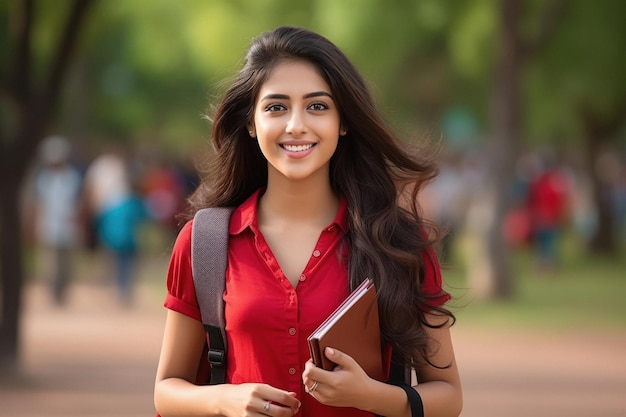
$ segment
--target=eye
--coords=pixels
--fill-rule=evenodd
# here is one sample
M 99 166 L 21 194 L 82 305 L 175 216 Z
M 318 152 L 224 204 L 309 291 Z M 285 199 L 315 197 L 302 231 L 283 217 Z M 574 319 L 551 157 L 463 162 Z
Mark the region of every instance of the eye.
M 309 109 L 312 110 L 316 111 L 320 111 L 328 109 L 328 107 L 325 103 L 321 102 L 316 102 L 309 105 Z
M 265 111 L 270 112 L 275 112 L 282 111 L 286 110 L 286 107 L 284 105 L 277 103 L 273 103 L 275 104 L 271 104 L 265 107 Z

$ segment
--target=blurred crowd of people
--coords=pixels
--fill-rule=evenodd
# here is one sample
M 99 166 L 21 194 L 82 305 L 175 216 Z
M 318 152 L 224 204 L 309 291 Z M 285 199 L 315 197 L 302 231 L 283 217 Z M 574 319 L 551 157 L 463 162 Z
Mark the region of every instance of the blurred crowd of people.
M 510 186 L 509 207 L 502 225 L 505 241 L 513 248 L 528 247 L 532 249 L 538 272 L 551 272 L 558 264 L 562 239 L 565 234 L 578 238 L 584 246 L 588 246 L 598 229 L 598 212 L 594 198 L 592 180 L 579 155 L 574 155 L 545 148 L 536 148 L 521 155 L 516 164 L 514 180 Z M 479 205 L 487 175 L 485 154 L 473 149 L 465 152 L 445 151 L 440 166 L 440 174 L 424 192 L 421 202 L 427 216 L 439 223 L 447 233 L 442 253 L 447 256 L 455 239 L 465 233 L 471 233 L 472 208 Z M 605 153 L 593 168 L 603 170 L 602 178 L 605 197 L 609 202 L 616 227 L 616 232 L 623 242 L 626 232 L 626 156 L 618 153 Z
M 197 185 L 196 173 L 184 164 L 154 153 L 142 156 L 119 144 L 111 146 L 88 160 L 81 158 L 66 138 L 59 136 L 51 136 L 42 141 L 32 175 L 25 194 L 25 228 L 28 241 L 38 246 L 42 255 L 40 269 L 45 273 L 54 301 L 61 306 L 66 300 L 68 287 L 73 278 L 74 255 L 80 250 L 99 251 L 109 258 L 113 268 L 110 274 L 118 292 L 120 303 L 129 307 L 133 300 L 133 284 L 137 260 L 142 248 L 140 237 L 141 227 L 149 223 L 173 237 L 178 231 L 177 214 L 184 209 L 187 197 Z
M 187 198 L 198 182 L 196 171 L 182 161 L 174 161 L 158 154 L 140 155 L 121 145 L 114 145 L 88 159 L 78 154 L 66 138 L 52 135 L 42 142 L 26 194 L 25 231 L 30 242 L 38 245 L 42 256 L 41 263 L 56 303 L 64 304 L 72 277 L 73 254 L 78 250 L 101 251 L 110 257 L 113 268 L 111 280 L 116 284 L 121 304 L 128 305 L 132 303 L 133 274 L 140 251 L 139 229 L 147 223 L 155 225 L 173 238 L 179 230 L 177 215 L 184 209 Z M 561 237 L 566 230 L 571 231 L 584 242 L 589 242 L 596 231 L 598 222 L 591 181 L 588 171 L 551 151 L 538 149 L 522 154 L 517 163 L 515 180 L 511 185 L 510 208 L 501 226 L 507 242 L 513 247 L 532 247 L 537 268 L 541 271 L 549 271 L 557 265 Z M 478 151 L 450 152 L 443 153 L 439 175 L 423 193 L 421 203 L 427 216 L 439 223 L 447 232 L 442 255 L 447 258 L 455 239 L 467 231 L 468 217 L 485 181 L 485 156 Z M 623 154 L 606 154 L 598 164 L 604 173 L 606 193 L 611 202 L 619 234 L 626 234 L 626 164 Z

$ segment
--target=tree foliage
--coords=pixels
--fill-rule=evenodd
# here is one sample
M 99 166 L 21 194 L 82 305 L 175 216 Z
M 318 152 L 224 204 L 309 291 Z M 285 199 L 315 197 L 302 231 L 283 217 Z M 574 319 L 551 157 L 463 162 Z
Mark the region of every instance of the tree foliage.
M 371 82 L 374 91 L 399 125 L 414 127 L 440 113 L 445 103 L 440 99 L 448 96 L 447 80 L 451 72 L 446 50 L 445 29 L 450 23 L 448 6 L 435 0 L 386 2 L 375 0 L 339 2 L 320 0 L 297 4 L 283 0 L 257 2 L 241 1 L 209 1 L 187 0 L 184 8 L 177 3 L 159 0 L 146 5 L 141 2 L 103 2 L 92 19 L 85 42 L 89 46 L 82 50 L 74 70 L 69 92 L 59 128 L 70 126 L 77 113 L 90 120 L 75 134 L 80 137 L 111 139 L 117 137 L 136 140 L 149 139 L 170 148 L 185 147 L 205 136 L 208 128 L 200 115 L 223 88 L 223 80 L 229 78 L 241 63 L 241 58 L 253 36 L 282 24 L 302 26 L 322 32 L 345 50 Z
M 584 133 L 584 120 L 581 116 L 582 109 L 588 109 L 603 118 L 610 118 L 619 112 L 622 116 L 622 125 L 626 116 L 626 81 L 623 76 L 626 72 L 626 60 L 623 56 L 623 39 L 626 39 L 626 26 L 620 23 L 626 11 L 626 3 L 618 0 L 608 0 L 594 6 L 583 0 L 570 0 L 562 24 L 553 41 L 542 53 L 536 64 L 532 66 L 528 81 L 529 107 L 528 132 L 534 143 L 552 141 L 561 144 L 570 142 L 581 143 Z
M 460 114 L 474 136 L 488 136 L 495 122 L 489 118 L 493 82 L 497 74 L 500 6 L 514 0 L 393 0 L 313 0 L 302 3 L 284 0 L 200 0 L 102 1 L 92 10 L 85 27 L 81 25 L 88 0 L 11 0 L 0 3 L 0 149 L 2 196 L 2 281 L 17 280 L 9 295 L 4 288 L 5 310 L 16 308 L 22 274 L 14 264 L 20 260 L 17 211 L 18 187 L 40 139 L 50 131 L 64 134 L 83 147 L 115 140 L 156 145 L 165 152 L 184 154 L 206 140 L 210 129 L 203 116 L 239 65 L 250 40 L 260 32 L 282 25 L 304 26 L 320 32 L 339 45 L 365 75 L 386 115 L 409 139 L 426 131 L 439 137 L 446 116 Z M 519 127 L 515 127 L 515 147 L 531 144 L 581 144 L 592 158 L 599 152 L 597 143 L 606 148 L 625 141 L 626 65 L 622 52 L 626 29 L 621 20 L 626 12 L 626 1 L 607 0 L 597 3 L 580 0 L 526 0 L 515 27 L 523 41 L 525 58 L 533 50 L 533 60 L 525 59 L 519 83 L 522 102 Z M 565 5 L 557 26 L 551 23 L 556 17 L 547 12 L 550 4 Z M 551 37 L 545 28 L 557 27 Z M 9 331 L 17 331 L 17 320 Z M 603 229 L 612 232 L 609 223 Z

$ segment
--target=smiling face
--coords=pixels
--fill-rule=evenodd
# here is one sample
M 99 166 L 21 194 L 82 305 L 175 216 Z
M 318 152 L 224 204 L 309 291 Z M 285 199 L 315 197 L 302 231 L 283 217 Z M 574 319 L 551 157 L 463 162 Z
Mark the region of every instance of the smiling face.
M 331 90 L 314 65 L 306 61 L 287 60 L 277 64 L 261 88 L 255 103 L 254 124 L 248 128 L 257 139 L 261 150 L 268 162 L 268 182 L 276 175 L 295 181 L 321 176 L 328 180 L 330 160 L 336 149 L 341 129 L 339 111 L 332 97 Z

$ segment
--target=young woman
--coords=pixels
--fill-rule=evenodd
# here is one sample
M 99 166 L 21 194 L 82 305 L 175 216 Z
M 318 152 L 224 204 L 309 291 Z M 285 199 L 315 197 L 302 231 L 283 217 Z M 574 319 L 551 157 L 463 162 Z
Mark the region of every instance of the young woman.
M 209 385 L 197 376 L 202 367 L 205 338 L 193 284 L 190 261 L 191 221 L 184 226 L 175 244 L 167 278 L 167 319 L 155 387 L 155 405 L 161 416 L 412 416 L 409 389 L 420 394 L 425 416 L 458 416 L 462 407 L 461 387 L 449 330 L 455 316 L 443 307 L 450 297 L 442 290 L 439 267 L 432 249 L 431 229 L 418 212 L 417 193 L 437 172 L 431 155 L 412 152 L 395 138 L 382 119 L 364 81 L 345 55 L 327 39 L 304 29 L 283 27 L 255 38 L 249 50 L 245 64 L 225 94 L 213 118 L 212 142 L 216 151 L 205 180 L 191 198 L 192 212 L 211 206 L 236 206 L 230 220 L 226 289 L 224 295 L 228 350 L 227 384 Z M 327 348 L 325 355 L 338 366 L 330 372 L 312 365 L 306 337 L 367 277 L 373 278 L 377 287 L 384 361 L 388 372 L 393 352 L 394 362 L 415 367 L 420 384 L 410 387 L 372 379 L 344 352 Z M 418 415 L 420 405 L 413 401 L 413 412 Z

